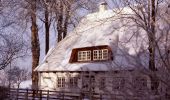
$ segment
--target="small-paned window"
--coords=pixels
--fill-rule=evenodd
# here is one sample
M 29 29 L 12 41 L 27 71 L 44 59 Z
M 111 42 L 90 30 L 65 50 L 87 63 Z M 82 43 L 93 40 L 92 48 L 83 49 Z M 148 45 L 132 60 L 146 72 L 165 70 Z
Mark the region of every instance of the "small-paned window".
M 83 91 L 90 91 L 90 90 L 94 92 L 95 88 L 96 81 L 95 80 L 95 76 L 91 75 L 93 76 L 88 75 L 84 75 L 86 76 L 83 76 L 82 87 Z
M 78 78 L 76 77 L 71 77 L 69 80 L 69 86 L 70 88 L 74 87 L 78 87 Z
M 58 77 L 57 80 L 57 87 L 61 87 L 59 88 L 65 87 L 65 77 Z
M 108 60 L 108 49 L 102 49 L 100 50 L 93 50 L 93 60 Z
M 78 61 L 90 61 L 91 59 L 91 51 L 89 50 L 87 51 L 78 51 Z
M 146 78 L 141 76 L 142 77 L 137 77 L 135 78 L 133 84 L 134 82 L 134 87 L 137 91 L 141 91 L 146 89 L 147 87 L 147 79 Z
M 125 79 L 122 77 L 114 77 L 112 81 L 112 90 L 119 90 L 124 88 L 125 86 Z
M 105 89 L 106 83 L 105 85 L 106 82 L 104 81 L 106 81 L 104 77 L 101 77 L 99 81 L 99 89 L 101 90 Z

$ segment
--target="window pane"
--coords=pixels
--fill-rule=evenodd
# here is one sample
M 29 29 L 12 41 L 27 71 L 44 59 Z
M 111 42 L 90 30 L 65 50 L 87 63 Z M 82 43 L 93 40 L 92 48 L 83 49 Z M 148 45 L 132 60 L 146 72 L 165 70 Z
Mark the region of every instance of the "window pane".
M 98 51 L 100 50 L 94 50 L 93 53 L 93 60 L 98 60 Z
M 99 54 L 98 59 L 101 60 L 102 60 L 102 50 L 99 50 L 99 53 L 98 56 Z
M 107 60 L 108 58 L 108 50 L 107 49 L 103 49 L 103 58 L 102 56 L 103 60 Z
M 91 60 L 91 51 L 87 51 L 86 59 L 87 58 L 86 60 Z

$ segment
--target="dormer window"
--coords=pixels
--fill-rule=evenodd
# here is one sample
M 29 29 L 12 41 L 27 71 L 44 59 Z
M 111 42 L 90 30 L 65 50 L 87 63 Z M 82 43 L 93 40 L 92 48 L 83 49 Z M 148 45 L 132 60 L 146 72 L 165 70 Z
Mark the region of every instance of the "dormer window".
M 89 50 L 87 51 L 78 51 L 78 61 L 90 61 L 91 59 L 91 51 Z
M 106 45 L 104 45 L 100 46 L 86 47 L 81 48 L 77 48 L 73 49 L 71 55 L 69 63 L 70 61 L 70 63 L 79 62 L 95 62 L 106 61 L 111 60 L 113 59 L 112 52 L 111 48 L 110 47 Z

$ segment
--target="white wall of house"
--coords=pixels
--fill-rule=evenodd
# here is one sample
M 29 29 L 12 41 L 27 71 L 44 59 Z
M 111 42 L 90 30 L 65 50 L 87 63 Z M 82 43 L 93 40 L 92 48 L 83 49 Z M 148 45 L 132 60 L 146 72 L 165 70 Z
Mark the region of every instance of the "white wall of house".
M 50 73 L 42 72 L 44 73 L 39 73 L 39 80 L 40 78 L 39 83 L 39 87 L 40 89 L 51 90 L 64 90 L 69 91 L 70 89 L 68 84 L 67 84 L 69 81 L 70 77 L 79 77 L 79 74 L 77 73 L 61 72 L 54 73 L 52 72 L 48 72 Z M 58 78 L 65 78 L 65 83 L 64 87 L 58 87 L 58 81 L 57 83 Z M 80 81 L 80 79 L 78 79 L 78 83 L 82 83 Z M 82 85 L 78 84 L 78 87 L 82 87 L 80 86 Z
M 41 89 L 50 90 L 54 90 L 63 91 L 61 90 L 68 91 L 76 92 L 85 91 L 89 91 L 99 93 L 105 93 L 107 92 L 116 94 L 119 93 L 120 90 L 127 90 L 126 87 L 129 87 L 133 85 L 132 83 L 134 83 L 134 76 L 138 77 L 141 76 L 145 79 L 147 80 L 147 87 L 150 87 L 150 80 L 148 76 L 143 76 L 142 74 L 126 71 L 114 71 L 112 72 L 60 72 L 52 73 L 54 72 L 44 73 L 40 73 L 39 76 L 40 77 L 39 84 L 39 88 Z M 77 78 L 77 87 L 70 87 L 70 78 L 74 78 L 72 77 Z M 60 87 L 58 87 L 58 81 L 57 83 L 58 78 L 64 78 L 65 82 L 63 83 L 65 83 L 63 87 L 60 84 Z M 63 84 L 62 82 L 61 84 Z M 137 85 L 139 85 L 138 83 Z M 89 77 L 90 76 L 92 77 Z

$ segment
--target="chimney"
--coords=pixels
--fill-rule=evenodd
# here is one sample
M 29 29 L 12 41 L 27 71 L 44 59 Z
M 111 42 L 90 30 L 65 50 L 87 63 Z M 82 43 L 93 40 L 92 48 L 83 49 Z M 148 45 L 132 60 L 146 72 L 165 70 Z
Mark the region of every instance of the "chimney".
M 105 12 L 103 11 L 107 10 L 107 3 L 106 2 L 102 2 L 101 4 L 100 2 L 99 8 L 99 12 Z

